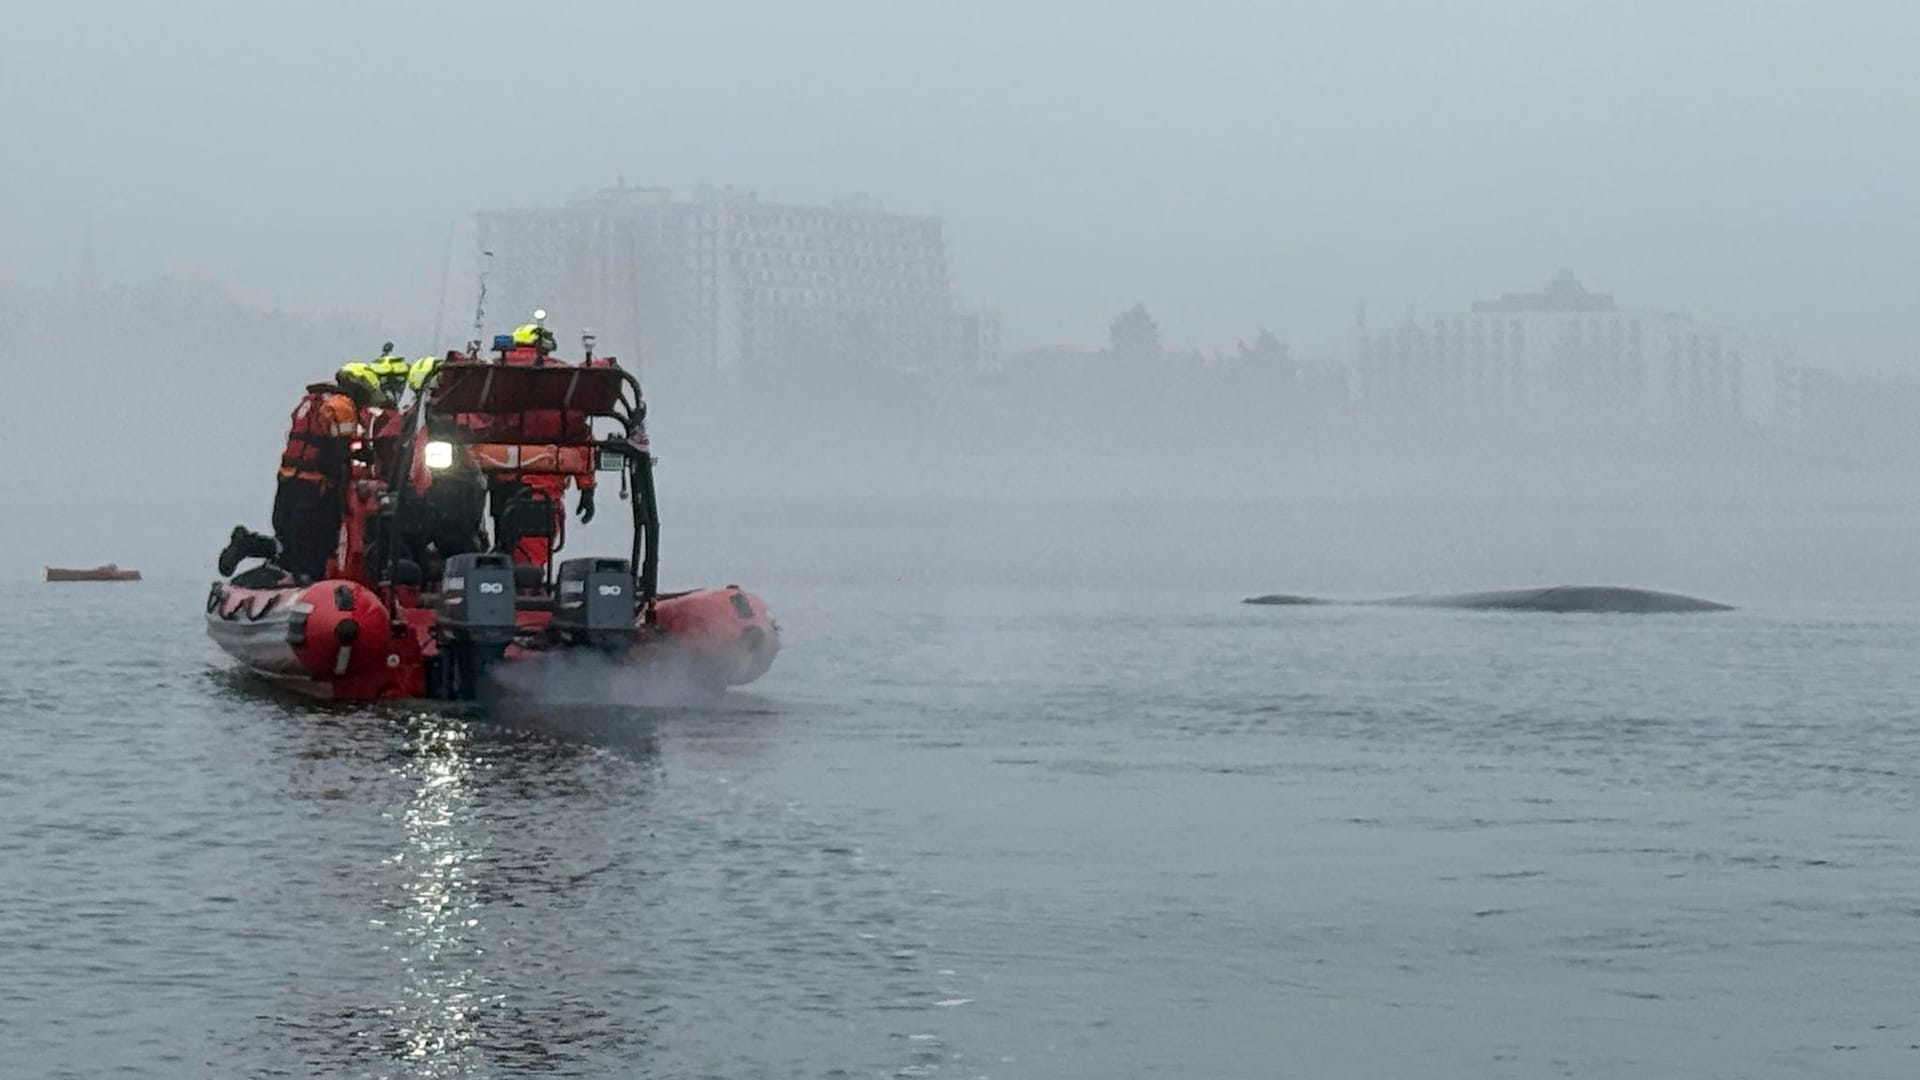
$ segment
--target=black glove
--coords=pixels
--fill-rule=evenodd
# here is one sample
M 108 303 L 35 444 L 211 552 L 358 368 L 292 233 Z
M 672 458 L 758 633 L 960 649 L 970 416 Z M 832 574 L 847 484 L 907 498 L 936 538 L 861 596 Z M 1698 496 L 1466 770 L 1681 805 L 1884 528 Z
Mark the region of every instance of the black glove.
M 595 509 L 594 494 L 594 488 L 581 489 L 579 496 L 579 503 L 577 513 L 582 524 L 590 523 L 593 518 Z

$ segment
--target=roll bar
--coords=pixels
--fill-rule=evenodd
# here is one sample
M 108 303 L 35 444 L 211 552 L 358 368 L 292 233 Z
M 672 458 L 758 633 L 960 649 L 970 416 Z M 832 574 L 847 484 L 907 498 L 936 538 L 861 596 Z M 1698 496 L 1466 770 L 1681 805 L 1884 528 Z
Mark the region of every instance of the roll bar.
M 411 469 L 419 439 L 442 437 L 464 444 L 479 443 L 552 453 L 553 462 L 578 455 L 564 453 L 564 448 L 590 449 L 594 468 L 609 455 L 618 458 L 633 491 L 630 563 L 637 575 L 636 604 L 646 626 L 656 625 L 660 523 L 653 471 L 654 460 L 644 434 L 644 400 L 638 379 L 618 366 L 577 367 L 561 364 L 527 367 L 453 359 L 430 369 L 419 388 L 397 454 L 404 477 L 379 513 L 387 519 L 384 579 L 377 584 L 399 630 L 400 622 L 392 584 L 399 551 L 393 526 L 412 496 Z M 475 438 L 455 419 L 461 416 L 513 417 L 541 411 L 566 411 L 617 421 L 621 433 L 597 440 L 585 424 L 586 438 L 560 436 L 517 444 L 505 439 Z M 531 463 L 522 471 L 550 471 Z

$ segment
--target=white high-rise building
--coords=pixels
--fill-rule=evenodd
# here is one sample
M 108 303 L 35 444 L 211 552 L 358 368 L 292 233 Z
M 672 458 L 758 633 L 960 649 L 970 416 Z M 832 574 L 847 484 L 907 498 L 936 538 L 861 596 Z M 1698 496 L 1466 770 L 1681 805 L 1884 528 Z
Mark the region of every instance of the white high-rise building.
M 610 349 L 616 341 L 639 342 L 648 361 L 724 373 L 795 369 L 990 369 L 999 362 L 998 315 L 960 309 L 952 292 L 942 221 L 932 216 L 890 214 L 867 198 L 844 199 L 828 207 L 764 203 L 751 193 L 698 189 L 690 199 L 675 199 L 665 190 L 621 185 L 559 206 L 487 211 L 478 215 L 478 243 L 490 256 L 489 307 L 514 313 L 545 306 L 561 328 L 592 327 Z
M 1719 429 L 1794 427 L 1801 417 L 1799 368 L 1789 347 L 1735 330 L 1705 325 L 1680 312 L 1622 310 L 1610 295 L 1589 292 L 1564 270 L 1541 291 L 1475 303 L 1470 311 L 1403 323 L 1378 334 L 1357 330 L 1351 351 L 1356 395 L 1362 405 L 1382 414 L 1421 413 L 1437 421 L 1499 425 L 1507 431 L 1677 432 Z

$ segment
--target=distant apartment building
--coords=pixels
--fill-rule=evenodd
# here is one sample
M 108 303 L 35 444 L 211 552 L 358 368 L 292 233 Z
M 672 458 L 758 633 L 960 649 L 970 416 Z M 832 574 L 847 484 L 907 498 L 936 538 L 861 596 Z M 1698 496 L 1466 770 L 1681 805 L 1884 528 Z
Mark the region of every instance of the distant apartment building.
M 1715 429 L 1796 427 L 1803 416 L 1803 384 L 1793 352 L 1784 345 L 1738 331 L 1704 324 L 1680 312 L 1622 310 L 1610 295 L 1588 292 L 1570 273 L 1560 272 L 1541 292 L 1513 294 L 1473 304 L 1470 311 L 1403 323 L 1376 333 L 1357 328 L 1351 346 L 1355 396 L 1363 407 L 1388 414 L 1418 412 L 1442 422 L 1497 424 L 1511 431 L 1678 432 Z
M 620 341 L 638 342 L 649 364 L 731 374 L 778 370 L 793 373 L 880 368 L 989 370 L 999 365 L 999 317 L 993 312 L 964 309 L 954 300 L 942 220 L 930 216 L 889 213 L 868 198 L 845 199 L 824 207 L 763 202 L 751 193 L 703 188 L 680 200 L 664 189 L 628 187 L 623 184 L 555 206 L 485 211 L 478 215 L 478 238 L 490 270 L 489 303 L 517 313 L 544 306 L 560 328 L 592 327 L 610 350 Z

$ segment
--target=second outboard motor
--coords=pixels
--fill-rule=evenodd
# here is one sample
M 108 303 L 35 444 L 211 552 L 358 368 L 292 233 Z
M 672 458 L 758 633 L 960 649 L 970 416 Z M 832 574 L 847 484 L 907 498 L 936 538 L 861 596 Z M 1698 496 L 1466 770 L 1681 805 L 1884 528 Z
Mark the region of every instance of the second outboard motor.
M 616 558 L 582 557 L 563 561 L 558 569 L 554 612 L 549 626 L 556 639 L 569 644 L 584 644 L 612 651 L 629 646 L 635 638 L 636 582 L 629 560 Z
M 487 667 L 501 658 L 516 632 L 515 611 L 514 565 L 510 556 L 498 553 L 470 553 L 451 556 L 445 561 L 439 616 L 441 654 L 435 681 L 443 698 L 473 699 L 480 679 Z

